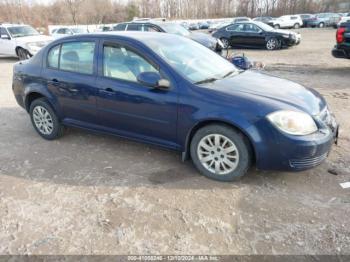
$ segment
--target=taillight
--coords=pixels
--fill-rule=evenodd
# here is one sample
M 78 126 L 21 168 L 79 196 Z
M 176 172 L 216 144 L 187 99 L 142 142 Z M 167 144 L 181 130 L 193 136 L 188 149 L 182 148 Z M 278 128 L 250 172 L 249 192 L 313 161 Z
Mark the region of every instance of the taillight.
M 339 44 L 343 42 L 344 40 L 344 38 L 345 28 L 339 28 L 337 31 L 336 36 L 336 40 L 338 44 L 339 42 Z

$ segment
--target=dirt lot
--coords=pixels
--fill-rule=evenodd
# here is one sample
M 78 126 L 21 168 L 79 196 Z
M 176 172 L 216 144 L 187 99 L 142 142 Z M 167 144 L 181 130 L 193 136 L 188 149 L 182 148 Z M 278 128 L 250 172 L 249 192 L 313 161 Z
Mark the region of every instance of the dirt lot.
M 177 153 L 108 136 L 92 134 L 70 128 L 60 140 L 49 142 L 40 138 L 32 127 L 27 113 L 16 104 L 11 89 L 12 66 L 16 59 L 0 58 L 0 254 L 213 254 L 350 254 L 350 189 L 342 189 L 338 183 L 350 181 L 350 61 L 331 58 L 330 51 L 335 41 L 335 31 L 331 29 L 302 29 L 302 45 L 288 49 L 270 52 L 261 50 L 239 50 L 253 59 L 263 61 L 270 73 L 286 77 L 316 89 L 325 96 L 342 127 L 339 146 L 335 147 L 329 159 L 320 166 L 307 172 L 295 173 L 251 171 L 242 181 L 234 183 L 219 183 L 200 176 L 190 162 L 182 163 Z M 338 175 L 327 172 L 331 167 Z

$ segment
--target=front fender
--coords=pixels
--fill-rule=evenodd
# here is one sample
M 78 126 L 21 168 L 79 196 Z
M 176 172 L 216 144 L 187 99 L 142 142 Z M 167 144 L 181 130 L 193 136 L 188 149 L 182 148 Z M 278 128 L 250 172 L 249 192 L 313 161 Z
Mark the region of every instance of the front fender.
M 183 147 L 182 160 L 184 161 L 189 158 L 189 154 L 190 144 L 194 134 L 199 129 L 207 125 L 212 124 L 223 124 L 231 127 L 239 131 L 246 136 L 250 143 L 254 152 L 255 158 L 258 159 L 259 157 L 259 151 L 256 145 L 260 144 L 262 139 L 260 134 L 257 128 L 253 124 L 249 122 L 241 116 L 237 114 L 231 115 L 233 114 L 219 113 L 212 113 L 209 117 L 197 119 L 195 123 L 191 127 L 186 130 L 186 134 L 183 134 L 185 138 L 183 141 L 180 141 Z

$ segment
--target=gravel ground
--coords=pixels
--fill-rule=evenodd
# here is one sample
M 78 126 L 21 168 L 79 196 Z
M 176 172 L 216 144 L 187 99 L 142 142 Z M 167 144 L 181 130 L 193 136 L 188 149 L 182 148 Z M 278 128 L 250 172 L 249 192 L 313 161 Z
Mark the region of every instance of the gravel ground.
M 69 128 L 64 137 L 56 141 L 49 142 L 40 138 L 31 126 L 27 113 L 17 105 L 11 91 L 12 66 L 16 59 L 0 58 L 0 254 L 230 254 L 350 254 L 350 189 L 342 189 L 338 183 L 350 181 L 350 125 L 349 121 L 350 103 L 350 61 L 331 58 L 330 51 L 335 41 L 335 31 L 331 29 L 302 29 L 302 43 L 298 46 L 283 50 L 270 52 L 262 50 L 234 50 L 266 64 L 266 70 L 273 74 L 288 78 L 316 89 L 325 96 L 342 127 L 339 145 L 335 147 L 328 160 L 318 167 L 309 171 L 297 173 L 251 171 L 241 181 L 233 183 L 220 183 L 200 176 L 190 162 L 182 163 L 179 154 L 158 148 L 108 136 L 97 135 Z M 329 174 L 328 169 L 333 169 L 338 175 Z

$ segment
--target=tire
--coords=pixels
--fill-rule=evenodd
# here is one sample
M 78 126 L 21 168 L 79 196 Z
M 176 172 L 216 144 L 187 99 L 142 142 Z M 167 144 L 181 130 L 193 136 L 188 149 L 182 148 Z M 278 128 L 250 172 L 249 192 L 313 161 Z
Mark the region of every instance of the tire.
M 21 61 L 29 59 L 31 57 L 30 53 L 26 50 L 22 48 L 18 48 L 17 53 L 19 60 Z
M 190 150 L 192 161 L 201 174 L 211 179 L 222 181 L 234 181 L 239 179 L 246 174 L 252 163 L 252 155 L 249 142 L 244 135 L 232 128 L 224 125 L 209 125 L 198 130 L 191 141 Z M 224 149 L 229 150 L 233 150 L 229 152 L 224 152 Z M 211 146 L 209 146 L 209 140 L 212 142 Z M 206 161 L 205 158 L 212 158 Z
M 33 126 L 40 136 L 48 140 L 53 140 L 62 136 L 63 135 L 64 127 L 59 121 L 58 117 L 49 103 L 46 98 L 40 98 L 35 100 L 30 104 L 30 108 L 29 112 Z
M 294 28 L 293 26 L 294 29 L 299 29 L 300 28 L 300 24 L 298 23 L 294 24 Z
M 280 29 L 280 25 L 279 24 L 275 24 L 277 25 L 274 25 L 275 30 L 276 29 Z
M 266 43 L 266 49 L 269 50 L 275 50 L 279 48 L 280 46 L 280 45 L 279 41 L 275 38 L 270 38 Z
M 220 38 L 221 42 L 222 41 L 224 48 L 225 49 L 229 48 L 230 46 L 229 40 L 228 39 L 223 37 L 224 38 Z
M 325 25 L 322 21 L 319 25 L 319 28 L 324 28 Z

